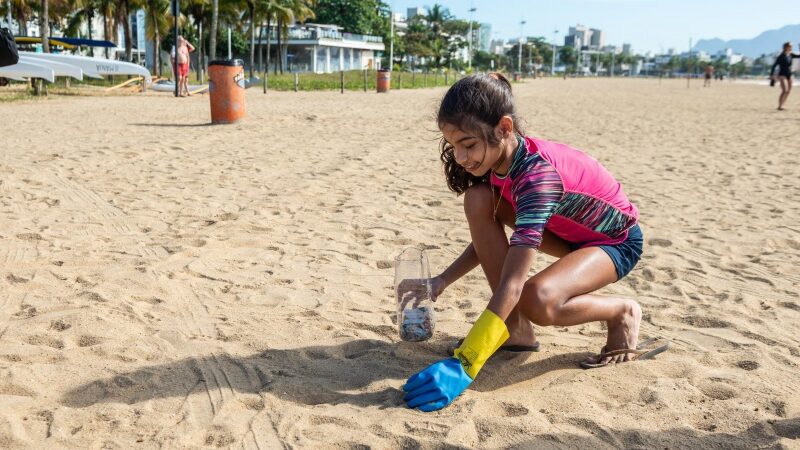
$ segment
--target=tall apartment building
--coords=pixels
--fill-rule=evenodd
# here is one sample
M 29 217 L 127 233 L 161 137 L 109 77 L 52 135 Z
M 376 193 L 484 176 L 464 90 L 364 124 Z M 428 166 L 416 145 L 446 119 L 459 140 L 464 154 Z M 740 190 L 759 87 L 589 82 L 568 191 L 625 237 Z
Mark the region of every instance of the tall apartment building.
M 605 46 L 605 33 L 599 29 L 590 28 L 580 24 L 569 28 L 569 32 L 564 38 L 564 45 L 578 49 L 584 48 L 599 49 Z
M 571 46 L 577 49 L 581 48 L 581 47 L 590 45 L 591 40 L 592 30 L 584 25 L 579 24 L 569 28 L 569 32 L 567 36 L 565 36 L 565 46 Z
M 480 39 L 477 45 L 473 44 L 473 47 L 480 50 L 485 52 L 489 52 L 491 43 L 492 29 L 491 24 L 487 23 L 480 23 L 479 35 Z
M 605 35 L 603 31 L 598 29 L 590 29 L 591 35 L 589 46 L 595 49 L 602 48 L 605 44 Z
M 424 9 L 426 8 L 418 7 L 415 7 L 411 8 L 407 8 L 407 12 L 406 19 L 410 22 L 414 17 L 419 16 L 426 16 L 428 12 Z

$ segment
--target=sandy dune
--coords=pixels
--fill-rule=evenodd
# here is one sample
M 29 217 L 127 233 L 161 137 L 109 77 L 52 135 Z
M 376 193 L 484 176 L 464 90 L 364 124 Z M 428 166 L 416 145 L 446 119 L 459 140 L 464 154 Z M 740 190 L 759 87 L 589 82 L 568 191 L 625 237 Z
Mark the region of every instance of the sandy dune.
M 0 447 L 97 448 L 289 447 L 312 448 L 516 447 L 521 448 L 800 448 L 800 274 L 800 170 L 800 93 L 791 97 L 786 112 L 775 112 L 776 89 L 729 83 L 687 89 L 684 81 L 538 80 L 515 87 L 528 133 L 583 147 L 613 171 L 640 209 L 647 246 L 643 260 L 630 276 L 606 291 L 638 298 L 645 309 L 644 335 L 672 338 L 673 348 L 655 360 L 590 371 L 580 370 L 576 363 L 605 342 L 601 325 L 537 329 L 544 347 L 540 354 L 495 357 L 470 390 L 444 411 L 427 415 L 404 408 L 399 388 L 406 377 L 438 358 L 482 310 L 490 292 L 478 270 L 464 278 L 440 297 L 436 337 L 422 344 L 400 343 L 393 320 L 392 258 L 408 245 L 426 245 L 435 271 L 441 270 L 469 241 L 460 200 L 448 192 L 441 173 L 432 114 L 443 89 L 370 93 L 248 93 L 248 120 L 236 125 L 208 127 L 208 97 L 180 99 L 157 93 L 134 97 L 62 98 L 0 105 L 3 150 L 0 154 Z M 539 270 L 551 261 L 542 256 Z

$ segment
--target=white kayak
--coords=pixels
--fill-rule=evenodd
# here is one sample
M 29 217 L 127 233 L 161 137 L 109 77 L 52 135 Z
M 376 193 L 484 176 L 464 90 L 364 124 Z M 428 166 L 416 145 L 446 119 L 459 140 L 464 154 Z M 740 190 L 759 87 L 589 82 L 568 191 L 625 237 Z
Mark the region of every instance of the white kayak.
M 21 59 L 17 64 L 9 66 L 0 67 L 0 77 L 10 78 L 17 80 L 28 78 L 40 78 L 52 83 L 55 79 L 55 74 L 53 69 L 44 65 L 28 62 L 23 62 Z
M 155 83 L 149 86 L 150 90 L 161 92 L 174 92 L 175 88 L 174 82 L 170 81 L 161 82 Z M 188 88 L 191 93 L 199 92 L 206 89 L 209 86 L 205 85 L 188 85 Z
M 20 62 L 25 62 L 43 66 L 53 69 L 55 76 L 65 76 L 74 78 L 78 80 L 83 80 L 84 73 L 82 69 L 74 65 L 54 61 L 32 58 L 25 56 L 20 56 Z
M 151 74 L 145 67 L 132 63 L 107 59 L 72 55 L 25 52 L 19 52 L 20 56 L 28 57 L 64 63 L 76 66 L 82 69 L 85 75 L 94 78 L 99 78 L 106 75 L 130 75 L 141 76 L 145 78 L 148 84 L 151 82 Z

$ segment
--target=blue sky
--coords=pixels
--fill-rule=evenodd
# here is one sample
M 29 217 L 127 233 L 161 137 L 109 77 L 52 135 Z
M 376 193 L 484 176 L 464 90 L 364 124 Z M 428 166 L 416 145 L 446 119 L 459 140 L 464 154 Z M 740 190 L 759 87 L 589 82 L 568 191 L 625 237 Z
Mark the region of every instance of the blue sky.
M 458 18 L 468 19 L 470 6 L 475 6 L 474 20 L 491 23 L 493 38 L 507 39 L 519 36 L 521 20 L 525 20 L 524 35 L 543 36 L 552 41 L 555 30 L 559 30 L 558 42 L 563 44 L 563 37 L 569 27 L 578 23 L 605 31 L 607 44 L 631 43 L 636 52 L 659 51 L 671 48 L 684 51 L 688 48 L 690 36 L 696 42 L 700 38 L 745 39 L 751 38 L 766 30 L 780 28 L 787 25 L 800 23 L 800 0 L 449 0 L 427 1 L 383 0 L 391 5 L 393 11 L 405 13 L 408 7 L 429 7 L 436 3 L 443 5 Z M 800 42 L 800 36 L 788 36 L 793 42 Z

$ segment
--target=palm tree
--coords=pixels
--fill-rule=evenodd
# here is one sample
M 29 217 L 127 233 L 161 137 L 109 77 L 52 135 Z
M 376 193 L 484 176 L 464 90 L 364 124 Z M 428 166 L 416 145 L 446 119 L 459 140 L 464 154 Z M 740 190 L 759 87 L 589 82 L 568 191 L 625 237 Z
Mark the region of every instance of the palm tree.
M 309 19 L 313 19 L 315 16 L 313 9 L 316 5 L 316 0 L 278 0 L 288 14 L 278 15 L 278 48 L 280 56 L 279 61 L 281 73 L 283 73 L 288 49 L 288 45 L 281 45 L 281 36 L 288 37 L 289 25 L 293 22 L 304 22 Z
M 28 32 L 27 27 L 27 23 L 33 12 L 30 2 L 27 0 L 10 0 L 9 7 L 12 12 L 14 17 L 16 17 L 19 25 L 19 35 L 23 36 L 27 36 Z
M 73 12 L 72 16 L 68 18 L 65 33 L 68 36 L 77 36 L 82 25 L 86 22 L 88 29 L 88 39 L 93 39 L 93 20 L 95 16 L 95 12 L 98 8 L 98 4 L 97 0 L 70 0 L 69 3 L 70 8 Z M 89 54 L 94 57 L 93 47 L 89 47 Z
M 161 53 L 161 49 L 160 45 L 162 36 L 168 32 L 169 26 L 169 2 L 166 0 L 144 0 L 144 5 L 146 13 L 146 37 L 153 40 L 154 57 L 152 72 L 160 76 L 162 75 L 162 70 L 160 57 Z
M 116 5 L 115 0 L 98 0 L 98 8 L 103 18 L 103 36 L 105 41 L 109 41 L 109 38 L 114 35 L 111 30 L 111 25 L 112 23 L 110 19 L 115 15 L 115 11 Z M 109 56 L 107 46 L 104 50 L 105 56 L 107 59 Z
M 193 18 L 195 27 L 200 31 L 197 45 L 198 57 L 198 64 L 201 70 L 205 70 L 205 53 L 207 50 L 204 43 L 204 35 L 208 33 L 208 26 L 210 19 L 210 0 L 191 0 L 188 5 L 184 7 L 185 13 Z
M 219 0 L 212 0 L 212 7 L 211 26 L 210 33 L 209 48 L 210 60 L 213 61 L 216 57 L 216 52 L 217 40 L 216 40 L 218 29 L 219 5 Z
M 452 18 L 452 16 L 447 8 L 445 8 L 441 5 L 435 4 L 429 11 L 425 18 L 429 25 L 434 36 L 438 36 L 442 28 L 444 23 Z
M 246 7 L 249 20 L 250 47 L 249 52 L 249 77 L 252 78 L 254 74 L 255 51 L 255 47 L 256 7 L 256 0 L 244 0 L 244 6 Z
M 40 33 L 42 40 L 42 49 L 44 53 L 50 53 L 49 42 L 49 21 L 48 0 L 41 0 L 41 8 L 39 20 Z

